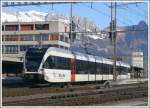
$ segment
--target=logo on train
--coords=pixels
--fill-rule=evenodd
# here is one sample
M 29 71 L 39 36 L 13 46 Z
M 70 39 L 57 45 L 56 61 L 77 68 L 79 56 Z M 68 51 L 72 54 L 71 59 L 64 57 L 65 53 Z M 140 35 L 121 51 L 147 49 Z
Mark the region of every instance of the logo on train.
M 53 76 L 56 78 L 65 78 L 65 74 L 61 73 L 53 72 Z

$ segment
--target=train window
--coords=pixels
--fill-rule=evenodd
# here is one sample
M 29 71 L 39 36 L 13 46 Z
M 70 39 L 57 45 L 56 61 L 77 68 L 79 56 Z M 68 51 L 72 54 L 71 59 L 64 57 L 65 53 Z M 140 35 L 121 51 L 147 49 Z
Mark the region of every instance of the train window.
M 89 69 L 88 71 L 89 63 L 88 61 L 81 61 L 81 69 L 83 74 L 88 74 L 89 72 L 88 73 Z
M 117 66 L 117 69 L 118 73 L 123 75 L 127 74 L 128 70 L 126 67 L 121 66 Z
M 76 73 L 79 74 L 80 74 L 80 66 L 81 68 L 80 60 L 76 60 Z
M 103 74 L 106 74 L 106 64 L 103 64 L 103 69 L 102 67 Z
M 113 69 L 112 65 L 109 64 L 108 67 L 108 72 L 106 73 L 111 74 L 113 73 Z
M 55 62 L 58 69 L 69 69 L 69 59 L 68 58 L 60 57 L 56 57 L 55 61 L 56 60 Z
M 110 71 L 110 66 L 107 64 L 103 64 L 103 69 L 102 67 L 103 74 L 111 74 L 109 73 Z
M 126 67 L 122 67 L 123 69 L 122 70 L 122 74 L 127 74 L 128 73 L 128 69 Z
M 113 65 L 109 65 L 109 74 L 113 74 Z
M 101 70 L 102 66 L 100 63 L 96 63 L 96 65 L 97 69 L 96 67 L 97 71 L 96 69 L 97 74 L 100 74 L 102 69 Z
M 88 69 L 89 65 L 88 67 L 88 61 L 78 60 L 76 60 L 76 73 L 79 74 L 87 74 L 88 73 Z
M 53 69 L 55 67 L 55 63 L 54 65 L 52 57 L 49 56 L 45 62 L 43 66 L 44 68 L 49 69 Z
M 49 56 L 51 57 L 48 57 L 43 66 L 44 68 L 53 69 L 70 69 L 69 63 L 69 59 L 67 58 L 59 57 L 53 56 Z
M 90 70 L 89 68 L 90 74 L 94 74 L 95 72 L 95 63 L 93 62 L 89 62 L 89 66 Z

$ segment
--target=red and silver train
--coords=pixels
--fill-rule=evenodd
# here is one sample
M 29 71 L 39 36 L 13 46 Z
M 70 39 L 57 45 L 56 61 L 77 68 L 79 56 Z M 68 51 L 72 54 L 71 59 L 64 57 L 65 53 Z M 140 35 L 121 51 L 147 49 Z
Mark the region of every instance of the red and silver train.
M 33 79 L 33 80 L 37 79 L 41 79 L 48 82 L 53 83 L 75 82 L 100 81 L 113 80 L 113 62 L 111 59 L 107 59 L 102 57 L 90 55 L 63 49 L 52 47 L 48 47 L 50 48 L 29 48 L 26 52 L 24 59 L 24 78 L 29 79 Z M 117 79 L 129 79 L 130 77 L 130 65 L 126 63 L 119 61 L 116 62 L 116 67 L 118 75 L 117 74 Z

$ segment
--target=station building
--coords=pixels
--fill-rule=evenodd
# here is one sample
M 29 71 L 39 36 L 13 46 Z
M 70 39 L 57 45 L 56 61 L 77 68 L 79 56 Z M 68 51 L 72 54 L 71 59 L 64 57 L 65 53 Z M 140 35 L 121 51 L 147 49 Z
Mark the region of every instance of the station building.
M 41 46 L 43 47 L 52 46 L 67 49 L 71 48 L 70 47 L 69 36 L 68 31 L 69 33 L 69 24 L 66 23 L 62 21 L 56 20 L 52 21 L 45 21 L 27 22 L 3 22 L 2 25 L 2 50 L 3 72 L 4 70 L 9 68 L 13 69 L 15 65 L 13 64 L 16 63 L 23 62 L 22 59 L 25 51 L 30 47 L 34 47 Z M 14 68 L 16 69 L 18 68 Z M 15 71 L 17 70 L 13 70 Z
M 2 25 L 2 52 L 3 56 L 22 56 L 23 53 L 30 47 L 39 46 L 37 45 L 48 46 L 53 46 L 66 49 L 69 49 L 70 46 L 69 41 L 69 36 L 67 32 L 69 31 L 69 26 L 63 22 L 57 21 L 51 21 L 45 22 L 46 21 L 42 22 L 4 22 Z

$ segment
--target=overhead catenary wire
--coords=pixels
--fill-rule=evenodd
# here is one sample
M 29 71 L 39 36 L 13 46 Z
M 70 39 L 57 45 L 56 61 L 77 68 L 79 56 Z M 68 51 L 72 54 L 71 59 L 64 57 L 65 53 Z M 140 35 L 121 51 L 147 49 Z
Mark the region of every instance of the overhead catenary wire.
M 95 11 L 102 14 L 103 15 L 107 17 L 112 17 L 110 15 L 106 13 L 95 8 L 92 8 L 86 4 L 83 3 L 81 4 L 89 8 L 90 8 Z M 119 31 L 116 32 L 120 32 L 133 32 L 131 31 L 136 32 L 140 31 L 147 32 L 147 29 L 144 29 L 140 30 L 133 30 Z M 125 22 L 124 21 L 117 18 L 116 17 L 117 21 L 118 21 L 123 24 L 128 25 L 132 25 Z M 124 19 L 125 19 L 129 22 L 130 22 L 132 21 L 128 19 L 124 17 Z M 132 5 L 135 4 L 135 3 L 131 3 Z M 128 5 L 130 4 L 125 4 L 125 6 Z M 107 6 L 109 5 L 104 4 Z M 141 2 L 140 1 L 140 3 L 141 3 Z M 137 4 L 138 3 L 136 3 L 136 4 Z M 119 5 L 118 4 L 118 6 L 119 6 Z M 123 18 L 123 15 L 122 16 Z M 132 22 L 132 23 L 133 23 L 134 22 Z
M 136 10 L 134 7 L 134 9 L 128 6 L 127 6 L 123 8 L 119 8 L 117 9 L 121 9 L 131 13 L 137 16 L 138 17 L 143 18 L 147 18 L 147 15 L 145 14 L 140 14 L 142 13 L 138 11 L 141 9 Z
M 110 17 L 110 15 L 106 14 L 106 13 L 95 8 L 93 8 L 93 0 L 92 0 L 92 2 L 91 2 L 91 6 L 86 5 L 85 3 L 81 3 L 79 2 L 80 4 L 86 5 L 86 7 L 93 9 L 95 11 L 99 12 L 99 13 L 103 14 L 104 16 L 106 16 L 106 17 Z M 128 6 L 129 4 L 137 4 L 137 3 L 142 3 L 143 2 L 127 3 L 126 4 L 124 3 L 124 4 L 117 4 L 117 6 L 121 7 L 121 6 Z M 117 21 L 123 24 L 122 24 L 129 25 L 128 23 L 124 22 L 124 20 L 121 20 L 117 18 Z M 53 2 L 49 4 L 53 5 L 54 3 Z M 41 5 L 46 5 L 46 4 L 40 4 L 40 7 Z M 129 22 L 131 22 L 131 20 L 128 20 Z M 78 4 L 78 2 L 75 3 L 75 4 Z M 52 9 L 53 9 L 53 6 L 52 6 Z M 107 4 L 105 4 L 106 6 Z M 56 3 L 55 3 L 56 4 Z M 62 4 L 62 3 L 61 4 Z M 137 5 L 138 6 L 138 5 Z M 14 7 L 15 7 L 15 6 Z M 126 18 L 125 18 L 126 19 Z
M 148 17 L 146 13 L 148 13 L 146 11 L 139 7 L 141 5 L 138 5 L 145 2 L 134 2 L 132 3 L 118 4 L 117 7 L 117 9 L 121 9 L 127 11 L 129 13 L 131 13 L 137 16 L 137 17 L 146 18 L 147 20 Z M 121 15 L 120 16 L 125 18 L 123 19 L 125 19 L 129 22 L 132 22 L 132 20 L 129 20 L 131 19 L 125 17 L 126 16 Z M 128 5 L 136 5 L 136 8 L 132 8 Z M 104 3 L 105 6 L 110 7 L 107 3 Z M 138 8 L 138 9 L 137 10 L 137 8 Z M 141 14 L 141 12 L 142 12 L 142 13 Z
M 102 11 L 101 11 L 98 9 L 92 7 L 92 9 L 89 5 L 82 3 L 80 4 L 83 5 L 88 8 L 94 10 L 92 11 L 96 11 L 96 12 L 101 14 L 107 17 L 112 17 L 110 15 Z M 125 25 L 129 25 L 129 24 L 118 18 L 117 17 L 117 21 L 118 21 L 123 24 Z
M 121 17 L 132 24 L 134 24 L 132 20 L 123 15 L 118 11 L 117 14 L 119 14 L 120 18 Z M 111 7 L 106 3 L 104 3 L 105 6 L 109 8 Z

